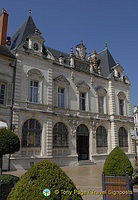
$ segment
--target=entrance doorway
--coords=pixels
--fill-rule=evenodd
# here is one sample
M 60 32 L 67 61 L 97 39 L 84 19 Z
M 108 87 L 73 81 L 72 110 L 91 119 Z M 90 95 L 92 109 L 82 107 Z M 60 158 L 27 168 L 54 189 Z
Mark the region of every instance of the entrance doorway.
M 76 132 L 77 132 L 77 139 L 76 143 L 77 141 L 77 146 L 78 160 L 88 160 L 89 158 L 89 133 L 88 129 L 85 125 L 81 124 L 82 125 L 79 125 Z

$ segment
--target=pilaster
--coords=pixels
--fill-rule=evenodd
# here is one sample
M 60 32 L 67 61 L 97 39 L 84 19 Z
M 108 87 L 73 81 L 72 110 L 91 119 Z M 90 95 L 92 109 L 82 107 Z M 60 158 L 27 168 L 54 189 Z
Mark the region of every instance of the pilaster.
M 53 144 L 53 127 L 52 123 L 53 125 L 52 121 L 52 117 L 50 115 L 47 119 L 47 126 L 46 130 L 48 131 L 45 132 L 46 136 L 46 143 L 45 141 L 46 145 L 46 155 L 48 156 L 52 156 Z

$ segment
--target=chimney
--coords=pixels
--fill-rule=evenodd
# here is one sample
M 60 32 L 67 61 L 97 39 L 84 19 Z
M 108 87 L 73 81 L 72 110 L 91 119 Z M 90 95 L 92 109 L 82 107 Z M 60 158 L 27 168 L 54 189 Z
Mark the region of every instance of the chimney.
M 88 59 L 92 61 L 92 63 L 94 71 L 96 71 L 97 73 L 98 67 L 98 66 L 96 54 L 97 54 L 95 50 L 93 51 L 90 53 L 89 52 Z
M 0 16 L 0 45 L 5 45 L 6 43 L 7 29 L 8 19 L 8 15 L 5 9 L 3 7 L 2 12 L 2 14 Z

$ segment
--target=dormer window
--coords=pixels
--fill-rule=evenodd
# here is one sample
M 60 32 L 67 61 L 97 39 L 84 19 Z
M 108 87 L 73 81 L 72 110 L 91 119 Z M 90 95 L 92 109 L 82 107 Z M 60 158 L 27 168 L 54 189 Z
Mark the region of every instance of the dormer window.
M 38 44 L 36 43 L 35 42 L 33 46 L 34 50 L 38 51 Z

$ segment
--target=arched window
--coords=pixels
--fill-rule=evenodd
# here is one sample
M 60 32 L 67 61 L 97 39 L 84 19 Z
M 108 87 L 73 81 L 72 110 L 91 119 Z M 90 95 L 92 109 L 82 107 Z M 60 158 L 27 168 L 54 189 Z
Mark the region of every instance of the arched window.
M 84 125 L 82 124 L 78 126 L 76 131 L 78 136 L 89 136 L 89 132 L 87 127 Z
M 125 128 L 123 127 L 122 126 L 119 130 L 118 134 L 119 142 L 119 147 L 128 147 L 128 134 Z
M 108 146 L 107 143 L 107 132 L 105 128 L 106 127 L 100 126 L 99 126 L 96 131 L 96 142 L 97 150 L 100 151 L 96 153 L 105 153 L 107 149 L 106 150 L 102 148 L 104 148 Z M 100 149 L 101 147 L 102 151 Z
M 41 147 L 41 134 L 42 132 L 41 125 L 37 120 L 33 119 L 30 119 L 26 121 L 23 126 L 22 131 L 22 147 Z
M 126 97 L 124 93 L 123 92 L 119 92 L 118 94 L 119 108 L 119 115 L 123 115 L 125 114 L 124 110 L 125 112 L 125 99 Z
M 55 124 L 53 130 L 53 147 L 68 147 L 68 130 L 67 126 L 63 123 L 61 122 L 59 122 Z

